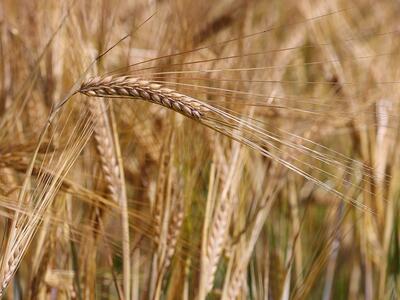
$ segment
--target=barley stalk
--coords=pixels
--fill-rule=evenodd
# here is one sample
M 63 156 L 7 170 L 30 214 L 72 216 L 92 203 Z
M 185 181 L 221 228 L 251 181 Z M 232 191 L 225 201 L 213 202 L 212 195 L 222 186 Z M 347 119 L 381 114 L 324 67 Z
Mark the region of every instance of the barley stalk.
M 108 188 L 111 194 L 113 200 L 121 206 L 122 224 L 124 235 L 123 243 L 124 269 L 124 290 L 125 296 L 128 300 L 130 295 L 129 273 L 130 275 L 129 246 L 129 229 L 127 211 L 127 198 L 125 188 L 122 163 L 118 161 L 118 143 L 114 140 L 116 137 L 116 130 L 113 130 L 111 123 L 107 114 L 107 110 L 106 103 L 104 101 L 93 102 L 89 102 L 89 108 L 92 114 L 96 116 L 96 125 L 94 128 L 94 135 L 96 142 L 97 149 L 100 155 L 101 163 L 106 179 Z
M 210 106 L 198 100 L 183 94 L 177 92 L 171 89 L 163 87 L 162 85 L 137 78 L 126 76 L 119 76 L 115 77 L 111 76 L 105 77 L 94 77 L 83 82 L 79 90 L 80 93 L 93 97 L 135 97 L 150 102 L 158 104 L 173 110 L 195 120 L 200 120 L 206 117 L 207 114 L 210 110 Z
M 164 268 L 168 268 L 171 262 L 171 260 L 176 250 L 176 247 L 181 229 L 183 223 L 184 215 L 182 204 L 183 203 L 178 203 L 174 209 L 174 213 L 171 217 L 170 224 L 169 224 L 167 240 L 168 242 L 166 251 L 165 258 Z M 181 199 L 177 200 L 180 201 Z
M 205 293 L 207 294 L 212 288 L 220 257 L 222 253 L 227 228 L 229 224 L 229 220 L 230 204 L 228 199 L 223 199 L 218 209 L 214 220 L 212 226 L 206 250 L 204 265 L 204 275 L 202 275 L 205 281 Z
M 230 163 L 230 169 L 229 169 L 225 179 L 224 185 L 219 202 L 215 209 L 214 215 L 211 221 L 209 232 L 203 241 L 203 249 L 204 253 L 202 258 L 201 267 L 201 274 L 199 290 L 199 300 L 205 299 L 207 295 L 212 289 L 219 262 L 221 257 L 226 239 L 233 207 L 232 196 L 228 194 L 230 189 L 232 189 L 236 186 L 238 178 L 234 175 L 238 175 L 240 168 L 239 160 L 240 152 L 240 147 L 235 143 Z
M 101 164 L 109 191 L 113 200 L 118 203 L 120 199 L 119 191 L 120 193 L 120 172 L 114 150 L 114 144 L 109 122 L 106 112 L 106 104 L 102 101 L 97 102 L 89 102 L 88 105 L 90 111 L 95 117 L 94 137 L 96 142 L 96 148 L 100 155 Z

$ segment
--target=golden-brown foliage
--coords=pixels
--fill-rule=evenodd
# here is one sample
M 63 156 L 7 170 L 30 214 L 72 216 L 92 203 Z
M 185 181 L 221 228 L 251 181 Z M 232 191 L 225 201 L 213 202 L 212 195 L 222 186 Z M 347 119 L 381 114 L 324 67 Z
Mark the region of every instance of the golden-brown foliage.
M 400 7 L 395 0 L 373 1 L 262 1 L 250 0 L 199 1 L 185 0 L 19 1 L 3 0 L 0 4 L 0 226 L 1 230 L 0 295 L 8 299 L 397 299 L 400 288 L 399 181 L 400 159 L 399 130 L 400 100 L 398 18 Z

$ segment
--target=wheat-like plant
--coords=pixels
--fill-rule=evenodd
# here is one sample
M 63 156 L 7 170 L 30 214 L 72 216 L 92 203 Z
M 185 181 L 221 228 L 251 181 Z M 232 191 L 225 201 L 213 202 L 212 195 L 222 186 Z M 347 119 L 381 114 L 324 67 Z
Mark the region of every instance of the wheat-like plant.
M 80 93 L 93 97 L 132 97 L 158 104 L 173 110 L 195 120 L 202 120 L 210 110 L 210 106 L 196 99 L 177 92 L 171 89 L 162 87 L 162 85 L 132 77 L 126 76 L 118 76 L 116 77 L 110 76 L 104 77 L 94 77 L 83 82 L 79 90 Z
M 223 0 L 213 3 L 188 0 L 148 1 L 54 1 L 2 0 L 0 4 L 0 241 L 0 297 L 7 299 L 194 299 L 368 299 L 399 299 L 400 281 L 397 255 L 400 243 L 398 232 L 400 160 L 398 86 L 398 3 L 394 0 L 349 2 L 344 0 L 318 1 L 267 1 Z

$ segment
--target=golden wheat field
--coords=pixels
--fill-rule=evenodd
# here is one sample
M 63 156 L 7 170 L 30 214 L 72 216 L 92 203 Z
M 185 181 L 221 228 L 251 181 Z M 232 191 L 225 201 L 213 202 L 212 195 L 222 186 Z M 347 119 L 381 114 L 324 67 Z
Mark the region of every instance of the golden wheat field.
M 300 299 L 399 299 L 400 286 L 400 2 L 396 0 L 222 0 L 218 1 L 170 0 L 0 0 L 0 299 L 85 299 L 164 300 L 263 299 L 277 300 Z

